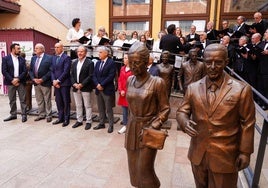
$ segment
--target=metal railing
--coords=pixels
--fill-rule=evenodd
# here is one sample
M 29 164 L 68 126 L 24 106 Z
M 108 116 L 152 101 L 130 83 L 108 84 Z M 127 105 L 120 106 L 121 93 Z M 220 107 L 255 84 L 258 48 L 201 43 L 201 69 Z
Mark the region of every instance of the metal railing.
M 260 138 L 257 156 L 254 170 L 250 166 L 243 170 L 249 186 L 252 188 L 258 188 L 264 159 L 267 142 L 268 132 L 268 116 L 266 112 L 255 102 L 255 106 L 258 113 L 263 119 L 263 123 L 260 127 L 256 122 L 255 127 L 258 133 L 261 137 Z M 268 103 L 268 99 L 265 97 L 253 87 L 251 86 L 253 93 L 259 98 L 267 105 Z M 230 68 L 227 65 L 227 68 L 235 77 L 244 82 L 246 82 L 244 79 L 237 74 Z

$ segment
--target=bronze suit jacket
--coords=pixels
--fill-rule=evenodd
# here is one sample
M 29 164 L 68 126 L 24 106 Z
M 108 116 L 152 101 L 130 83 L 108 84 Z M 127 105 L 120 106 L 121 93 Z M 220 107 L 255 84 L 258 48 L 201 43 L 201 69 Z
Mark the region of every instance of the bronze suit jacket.
M 205 67 L 203 62 L 197 61 L 196 65 L 192 68 L 190 64 L 190 61 L 187 61 L 183 63 L 181 69 L 179 70 L 178 77 L 180 79 L 184 78 L 183 81 L 183 86 L 184 92 L 186 91 L 189 84 L 191 83 L 199 80 L 206 75 Z
M 188 157 L 193 165 L 199 165 L 205 153 L 209 159 L 208 163 L 209 167 L 213 172 L 224 173 L 232 173 L 237 171 L 235 167 L 235 160 L 241 152 L 250 155 L 253 151 L 255 115 L 255 108 L 252 95 L 251 87 L 225 74 L 224 80 L 213 106 L 210 109 L 207 100 L 207 95 L 206 76 L 202 79 L 189 85 L 183 102 L 177 111 L 177 120 L 184 131 L 185 121 L 190 118 L 198 124 L 194 127 L 199 133 L 196 137 L 192 137 L 188 155 Z

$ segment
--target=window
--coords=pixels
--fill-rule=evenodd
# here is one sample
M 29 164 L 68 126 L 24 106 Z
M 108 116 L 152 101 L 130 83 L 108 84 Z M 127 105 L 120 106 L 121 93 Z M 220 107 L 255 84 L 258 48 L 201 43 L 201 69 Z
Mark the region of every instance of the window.
M 110 28 L 109 32 L 110 36 L 114 35 L 119 32 L 117 31 L 122 31 L 122 30 L 126 31 L 126 32 L 128 39 L 133 31 L 137 31 L 139 35 L 145 33 L 143 32 L 147 30 L 151 31 L 152 17 L 152 5 L 153 1 L 151 0 L 112 0 L 114 1 L 110 1 Z
M 197 33 L 203 31 L 204 31 L 206 24 L 206 20 L 186 20 L 182 21 L 166 21 L 165 24 L 165 28 L 166 28 L 171 24 L 175 24 L 176 26 L 181 28 L 183 36 L 187 35 L 188 33 L 189 35 L 191 25 L 195 25 L 196 27 L 196 31 Z
M 261 0 L 253 0 L 255 1 L 249 0 L 241 0 L 237 1 L 231 0 L 225 0 L 224 2 L 223 0 L 224 6 L 224 13 L 237 12 L 255 12 L 262 8 L 266 6 L 267 8 L 267 1 Z
M 134 16 L 149 15 L 150 13 L 150 6 L 151 0 L 113 0 L 112 9 L 112 15 L 115 16 Z
M 181 28 L 183 35 L 187 35 L 190 31 L 190 28 L 192 24 L 196 26 L 196 31 L 198 32 L 203 31 L 205 30 L 206 22 L 208 21 L 209 17 L 210 0 L 163 0 L 162 7 L 163 5 L 162 22 L 162 29 L 168 28 L 166 27 L 171 24 L 175 24 L 176 26 Z
M 166 15 L 179 14 L 205 14 L 207 11 L 207 0 L 166 0 L 165 6 L 165 13 Z

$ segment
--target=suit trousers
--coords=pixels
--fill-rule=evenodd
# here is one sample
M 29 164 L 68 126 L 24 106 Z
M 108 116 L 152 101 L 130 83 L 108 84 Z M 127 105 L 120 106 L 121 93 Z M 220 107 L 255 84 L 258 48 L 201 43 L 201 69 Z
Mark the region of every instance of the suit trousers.
M 19 99 L 21 108 L 21 113 L 22 115 L 26 115 L 26 102 L 25 98 L 26 94 L 25 86 L 22 84 L 18 85 L 20 86 L 8 85 L 8 93 L 10 108 L 10 113 L 12 116 L 16 116 L 17 114 L 16 96 L 16 92 L 18 92 Z
M 55 94 L 55 99 L 58 112 L 58 119 L 61 121 L 69 121 L 70 117 L 70 102 L 71 104 L 70 89 L 72 87 L 68 86 L 62 86 L 59 88 L 55 88 L 54 86 Z
M 92 114 L 91 97 L 91 92 L 82 92 L 78 90 L 79 91 L 73 92 L 76 107 L 76 111 L 77 121 L 79 122 L 83 122 L 83 102 L 84 104 L 84 105 L 86 113 L 86 123 L 92 123 Z
M 197 188 L 237 188 L 237 186 L 238 172 L 232 173 L 218 173 L 214 172 L 209 168 L 208 163 L 209 158 L 209 154 L 205 153 L 203 158 L 200 164 L 198 165 L 196 165 L 192 164 L 192 169 L 195 181 L 196 187 Z
M 105 124 L 106 111 L 107 113 L 109 124 L 109 126 L 113 126 L 114 122 L 114 116 L 113 112 L 114 100 L 113 95 L 107 95 L 105 94 L 101 91 L 99 91 L 99 94 L 97 96 L 97 103 L 99 114 L 100 125 L 101 124 Z
M 43 117 L 51 117 L 52 113 L 51 95 L 51 86 L 48 87 L 40 85 L 35 85 L 35 95 L 38 106 L 38 109 L 39 117 L 45 118 Z

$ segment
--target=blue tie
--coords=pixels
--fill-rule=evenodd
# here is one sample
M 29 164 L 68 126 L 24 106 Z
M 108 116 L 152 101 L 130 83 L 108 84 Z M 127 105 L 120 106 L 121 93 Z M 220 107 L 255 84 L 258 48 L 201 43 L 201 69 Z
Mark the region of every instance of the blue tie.
M 59 62 L 60 58 L 60 56 L 57 56 L 56 61 L 56 66 Z
M 102 70 L 104 66 L 104 61 L 101 61 L 101 62 L 100 66 L 99 71 L 103 71 Z

